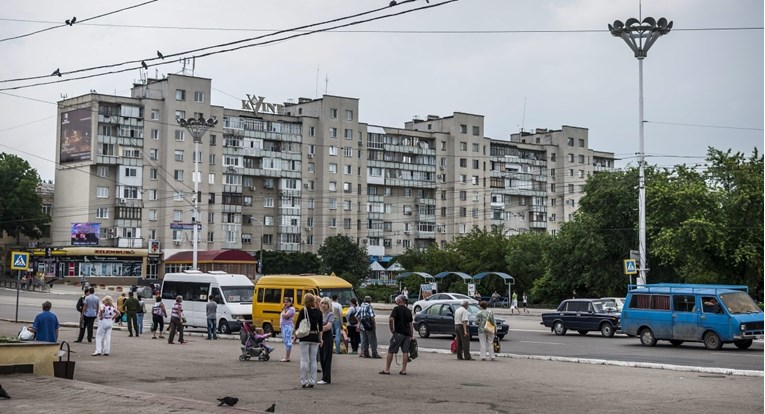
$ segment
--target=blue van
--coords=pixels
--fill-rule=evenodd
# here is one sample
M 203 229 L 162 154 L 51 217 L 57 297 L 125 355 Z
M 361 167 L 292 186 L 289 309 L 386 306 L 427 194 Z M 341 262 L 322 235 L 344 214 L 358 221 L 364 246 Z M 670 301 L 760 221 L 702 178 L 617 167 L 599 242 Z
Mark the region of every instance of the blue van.
M 676 347 L 686 341 L 703 342 L 707 349 L 718 350 L 726 343 L 733 343 L 738 349 L 747 349 L 752 345 L 753 339 L 763 339 L 763 312 L 748 294 L 748 287 L 740 285 L 715 285 L 662 283 L 645 285 L 629 285 L 625 303 L 621 315 L 621 332 L 631 336 L 638 336 L 643 346 L 654 346 L 658 340 L 666 340 Z

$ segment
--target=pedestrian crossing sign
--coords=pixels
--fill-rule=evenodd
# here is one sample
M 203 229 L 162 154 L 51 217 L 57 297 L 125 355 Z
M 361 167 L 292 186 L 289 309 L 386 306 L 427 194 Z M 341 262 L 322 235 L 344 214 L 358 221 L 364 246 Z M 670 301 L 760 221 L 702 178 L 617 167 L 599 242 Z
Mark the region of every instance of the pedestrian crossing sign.
M 12 256 L 11 269 L 14 270 L 28 270 L 29 266 L 29 257 L 30 257 L 29 253 L 23 252 L 12 252 Z
M 637 270 L 636 261 L 633 259 L 625 259 L 624 262 L 624 273 L 628 275 L 637 274 Z

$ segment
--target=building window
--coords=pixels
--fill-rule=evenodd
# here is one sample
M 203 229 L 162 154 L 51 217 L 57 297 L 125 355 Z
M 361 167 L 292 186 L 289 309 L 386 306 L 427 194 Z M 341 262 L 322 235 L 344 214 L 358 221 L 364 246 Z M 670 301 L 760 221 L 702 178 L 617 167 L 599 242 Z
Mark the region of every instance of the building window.
M 148 220 L 151 221 L 156 221 L 157 219 L 157 210 L 152 210 L 154 209 L 148 211 Z
M 158 158 L 158 149 L 155 149 L 153 148 L 149 150 L 149 154 L 150 160 L 157 160 Z
M 556 155 L 555 153 L 551 153 L 550 157 L 550 161 L 553 162 L 557 161 L 556 160 Z
M 309 136 L 315 136 L 315 127 L 311 126 L 308 131 L 309 131 Z
M 467 166 L 467 159 L 465 158 L 460 158 L 459 163 L 460 167 L 462 168 L 466 168 Z
M 350 175 L 352 172 L 352 166 L 348 164 L 345 164 L 343 167 L 343 174 L 346 175 Z
M 152 129 L 151 132 L 151 138 L 154 140 L 159 140 L 159 133 L 158 129 Z
M 574 161 L 574 155 L 573 153 L 569 153 L 568 156 L 568 162 L 573 163 Z
M 568 192 L 570 193 L 574 193 L 574 184 L 569 184 L 568 187 Z
M 585 162 L 585 156 L 583 155 L 578 155 L 578 161 L 580 164 L 584 164 Z
M 107 187 L 97 187 L 97 195 L 96 193 L 97 198 L 108 198 L 109 194 L 109 188 Z
M 472 129 L 472 135 L 475 136 L 480 136 L 480 128 L 477 126 L 473 126 Z
M 179 129 L 176 129 L 175 132 L 175 140 L 178 141 L 184 141 L 185 139 L 184 135 L 184 131 Z
M 104 219 L 108 218 L 108 214 L 109 210 L 108 208 L 97 208 L 96 211 L 96 218 L 99 218 Z
M 473 145 L 472 143 L 472 152 L 477 153 L 478 153 L 480 149 L 480 145 L 478 143 L 474 143 Z
M 151 168 L 149 171 L 149 178 L 152 180 L 157 180 L 158 178 L 158 170 L 155 168 Z
M 336 119 L 338 114 L 338 110 L 335 108 L 330 108 L 329 113 L 330 118 L 332 119 Z
M 328 152 L 330 156 L 337 156 L 337 147 L 335 146 L 329 146 L 328 148 Z
M 158 120 L 160 116 L 160 113 L 158 109 L 152 109 L 151 112 L 151 120 Z
M 184 175 L 184 171 L 182 170 L 174 170 L 174 179 L 177 181 L 183 181 Z
M 584 148 L 585 146 L 585 140 L 582 138 L 581 138 L 578 140 L 579 146 L 580 147 Z
M 211 134 L 210 136 L 209 134 L 209 145 L 212 146 L 216 146 L 217 144 L 217 137 L 215 134 Z
M 467 211 L 465 207 L 461 207 L 463 208 L 460 208 L 460 212 L 459 216 L 464 218 L 465 217 L 467 216 Z
M 335 163 L 329 163 L 328 166 L 328 172 L 331 173 L 337 173 L 337 164 Z
M 344 156 L 347 157 L 352 157 L 353 151 L 352 147 L 345 147 L 343 148 Z
M 185 90 L 179 89 L 177 89 L 175 94 L 177 102 L 178 101 L 185 101 Z
M 184 151 L 182 150 L 174 150 L 174 160 L 179 162 L 183 162 L 184 158 Z
M 350 121 L 354 120 L 353 119 L 353 111 L 351 110 L 345 110 L 345 120 Z
M 332 138 L 336 138 L 337 136 L 337 128 L 333 127 L 330 127 L 329 130 L 329 137 Z
M 574 145 L 574 138 L 572 137 L 568 137 L 567 141 L 567 145 L 573 147 Z
M 465 124 L 460 124 L 460 133 L 465 134 L 467 133 L 467 125 Z
M 337 208 L 337 200 L 334 198 L 330 198 L 328 202 L 328 209 L 332 210 L 336 210 Z
M 475 169 L 479 169 L 479 160 L 472 160 L 472 168 Z
M 467 142 L 460 142 L 460 150 L 463 151 L 467 151 Z
M 148 199 L 151 200 L 157 200 L 158 190 L 148 190 Z
M 194 94 L 194 102 L 203 103 L 204 101 L 204 92 L 200 91 L 195 91 Z
M 344 135 L 345 139 L 349 140 L 353 138 L 353 130 L 351 129 L 345 129 L 344 131 Z
M 328 191 L 332 192 L 336 192 L 337 190 L 337 182 L 333 181 L 330 181 L 328 185 Z

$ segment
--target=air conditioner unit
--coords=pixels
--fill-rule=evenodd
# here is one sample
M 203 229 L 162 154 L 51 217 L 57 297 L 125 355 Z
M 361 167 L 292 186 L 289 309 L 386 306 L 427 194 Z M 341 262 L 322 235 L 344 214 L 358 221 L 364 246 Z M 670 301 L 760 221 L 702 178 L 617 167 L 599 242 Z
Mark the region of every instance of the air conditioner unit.
M 120 204 L 126 204 L 126 199 L 122 198 L 120 198 L 119 201 Z
M 439 166 L 440 171 L 441 170 L 445 170 L 445 166 Z
M 174 241 L 174 245 L 176 246 L 180 246 L 181 245 L 181 241 Z
M 402 244 L 402 240 L 401 239 L 397 239 L 397 244 Z
M 411 234 L 411 231 L 407 230 L 406 229 L 403 233 L 407 235 Z
M 249 189 L 251 191 L 255 191 L 256 189 L 256 187 L 254 186 L 250 186 Z
M 236 171 L 235 167 L 231 166 L 228 166 L 227 169 L 228 171 L 232 172 Z
M 305 227 L 305 230 L 308 231 L 312 231 L 312 227 Z
M 309 183 L 304 183 L 304 188 L 308 189 L 309 187 Z

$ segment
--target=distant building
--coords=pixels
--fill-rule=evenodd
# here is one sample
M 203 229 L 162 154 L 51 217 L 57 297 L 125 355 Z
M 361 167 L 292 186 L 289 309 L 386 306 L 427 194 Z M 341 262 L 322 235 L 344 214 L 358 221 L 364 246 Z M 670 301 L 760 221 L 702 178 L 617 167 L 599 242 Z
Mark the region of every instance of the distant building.
M 587 129 L 565 126 L 559 131 L 539 130 L 503 141 L 484 137 L 484 116 L 457 112 L 445 117 L 433 116 L 406 122 L 403 128 L 368 125 L 360 121 L 359 99 L 327 95 L 317 99 L 298 98 L 297 102 L 274 103 L 267 98 L 242 94 L 242 109 L 210 105 L 211 80 L 183 75 L 170 75 L 133 85 L 130 97 L 89 94 L 60 101 L 58 110 L 56 196 L 52 216 L 52 243 L 56 246 L 96 246 L 130 252 L 141 262 L 141 274 L 152 279 L 163 271 L 156 264 L 175 253 L 192 250 L 193 220 L 201 224 L 199 250 L 237 249 L 255 254 L 259 249 L 316 253 L 326 238 L 343 233 L 367 248 L 370 259 L 385 262 L 411 248 L 424 248 L 434 243 L 442 245 L 477 228 L 502 224 L 510 235 L 526 231 L 554 231 L 575 212 L 586 177 L 597 170 L 613 168 L 613 154 L 591 151 L 587 145 Z M 175 118 L 217 117 L 219 124 L 205 133 L 196 155 L 193 139 Z M 90 264 L 67 267 L 67 274 L 73 277 L 94 266 L 90 257 Z M 194 195 L 194 161 L 199 167 L 199 193 Z M 121 266 L 95 268 L 99 272 L 124 273 Z M 194 198 L 199 197 L 200 217 L 192 218 Z

